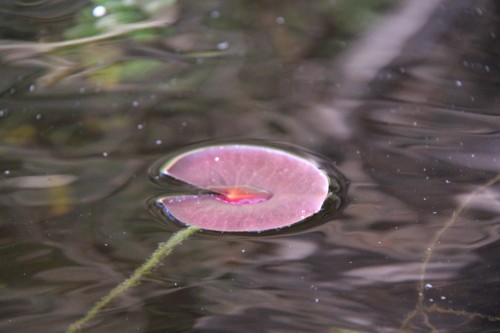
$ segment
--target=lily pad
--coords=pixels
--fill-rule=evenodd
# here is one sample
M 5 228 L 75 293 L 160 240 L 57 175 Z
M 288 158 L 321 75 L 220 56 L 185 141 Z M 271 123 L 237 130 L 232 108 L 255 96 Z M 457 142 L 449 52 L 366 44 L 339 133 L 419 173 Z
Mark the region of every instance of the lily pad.
M 175 157 L 162 166 L 161 173 L 201 189 L 200 194 L 173 195 L 160 198 L 156 202 L 170 217 L 183 224 L 198 227 L 205 230 L 225 232 L 259 232 L 286 227 L 299 222 L 319 212 L 328 195 L 329 189 L 329 179 L 325 171 L 320 168 L 312 161 L 289 152 L 275 148 L 261 146 L 232 144 L 204 147 L 183 153 Z

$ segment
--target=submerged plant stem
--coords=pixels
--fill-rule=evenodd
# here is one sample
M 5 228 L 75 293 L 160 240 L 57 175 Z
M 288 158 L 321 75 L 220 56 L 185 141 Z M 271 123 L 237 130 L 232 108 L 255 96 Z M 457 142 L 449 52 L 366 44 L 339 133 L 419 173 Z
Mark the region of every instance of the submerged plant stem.
M 199 228 L 192 226 L 188 227 L 188 228 L 181 230 L 176 233 L 166 242 L 160 244 L 147 261 L 143 263 L 140 267 L 136 269 L 132 275 L 113 289 L 105 296 L 100 300 L 87 312 L 85 316 L 71 324 L 65 333 L 74 333 L 81 329 L 85 324 L 91 320 L 107 305 L 114 299 L 119 296 L 138 283 L 143 276 L 149 273 L 169 255 L 175 246 L 176 246 L 192 234 L 200 230 Z
M 466 198 L 441 229 L 438 230 L 433 237 L 425 253 L 424 259 L 422 263 L 419 282 L 417 290 L 419 293 L 419 298 L 418 300 L 421 305 L 424 301 L 425 279 L 427 271 L 428 266 L 434 252 L 439 243 L 440 240 L 449 228 L 453 226 L 464 211 L 468 207 L 470 203 L 478 194 L 496 183 L 500 180 L 500 175 L 498 175 L 483 185 L 474 190 L 471 194 L 466 197 Z
M 500 181 L 500 174 L 495 177 L 483 185 L 480 186 L 470 193 L 460 205 L 456 211 L 454 211 L 450 219 L 436 232 L 431 240 L 423 258 L 422 265 L 420 271 L 420 277 L 418 281 L 417 290 L 418 294 L 417 303 L 414 310 L 407 315 L 401 326 L 402 332 L 406 332 L 412 320 L 419 315 L 422 316 L 425 324 L 432 332 L 436 332 L 437 330 L 430 322 L 427 313 L 433 312 L 459 315 L 471 318 L 477 317 L 493 321 L 500 321 L 500 317 L 494 317 L 480 314 L 441 308 L 434 305 L 430 307 L 425 306 L 425 280 L 429 264 L 436 249 L 442 237 L 447 231 L 451 227 L 456 223 L 463 213 L 468 207 L 473 199 L 482 192 Z

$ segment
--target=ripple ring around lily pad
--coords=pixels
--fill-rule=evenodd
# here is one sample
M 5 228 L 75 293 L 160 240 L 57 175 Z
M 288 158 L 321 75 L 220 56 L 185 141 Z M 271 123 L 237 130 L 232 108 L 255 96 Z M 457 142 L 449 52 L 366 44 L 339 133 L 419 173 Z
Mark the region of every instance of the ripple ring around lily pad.
M 195 226 L 204 230 L 223 232 L 261 232 L 286 227 L 302 221 L 318 213 L 330 194 L 332 178 L 315 161 L 280 148 L 248 144 L 222 144 L 198 148 L 181 152 L 162 164 L 159 171 L 161 176 L 168 177 L 200 190 L 198 193 L 168 195 L 156 198 L 156 205 L 162 209 L 169 218 L 184 225 Z

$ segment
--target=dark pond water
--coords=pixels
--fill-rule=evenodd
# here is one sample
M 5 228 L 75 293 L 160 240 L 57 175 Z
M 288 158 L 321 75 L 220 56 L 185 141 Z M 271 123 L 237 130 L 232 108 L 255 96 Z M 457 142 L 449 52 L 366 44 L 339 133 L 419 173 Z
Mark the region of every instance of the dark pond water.
M 500 5 L 495 1 L 243 1 L 107 1 L 5 1 L 0 3 L 0 332 L 63 332 L 89 310 L 93 304 L 128 276 L 179 228 L 155 217 L 148 209 L 148 200 L 165 192 L 163 188 L 149 179 L 150 167 L 171 152 L 200 141 L 257 139 L 296 145 L 321 155 L 348 179 L 347 203 L 342 211 L 327 222 L 298 230 L 270 235 L 239 235 L 195 234 L 178 246 L 162 265 L 135 287 L 109 304 L 80 332 L 500 332 L 500 99 L 499 89 L 500 75 Z

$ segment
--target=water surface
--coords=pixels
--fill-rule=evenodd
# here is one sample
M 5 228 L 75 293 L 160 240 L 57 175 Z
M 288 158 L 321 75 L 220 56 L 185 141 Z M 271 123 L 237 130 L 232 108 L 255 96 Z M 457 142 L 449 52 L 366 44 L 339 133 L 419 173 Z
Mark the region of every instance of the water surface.
M 286 3 L 235 1 L 178 2 L 175 6 L 163 5 L 153 12 L 145 6 L 133 11 L 143 16 L 126 18 L 126 25 L 90 19 L 93 7 L 82 1 L 55 6 L 55 2 L 43 1 L 33 5 L 1 6 L 0 81 L 0 276 L 0 331 L 61 332 L 144 261 L 159 243 L 169 238 L 176 229 L 154 217 L 147 209 L 147 200 L 165 192 L 147 176 L 151 165 L 168 154 L 193 142 L 226 139 L 261 139 L 296 145 L 325 156 L 349 181 L 348 206 L 328 222 L 297 232 L 261 237 L 198 235 L 184 242 L 165 263 L 133 290 L 111 304 L 82 332 L 430 332 L 497 332 L 500 309 L 498 294 L 499 209 L 499 182 L 492 182 L 500 171 L 498 30 L 500 11 L 495 1 L 382 1 L 363 10 L 327 1 Z

